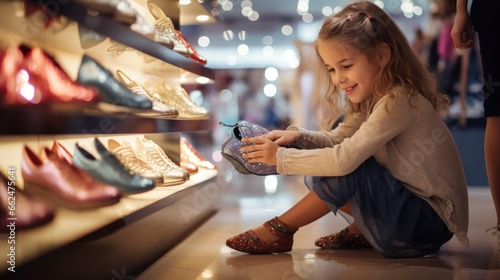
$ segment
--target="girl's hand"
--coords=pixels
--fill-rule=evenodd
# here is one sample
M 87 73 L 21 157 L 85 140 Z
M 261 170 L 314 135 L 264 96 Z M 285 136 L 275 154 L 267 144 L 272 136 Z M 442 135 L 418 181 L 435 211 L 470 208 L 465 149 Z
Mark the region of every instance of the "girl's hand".
M 252 163 L 259 162 L 264 163 L 270 165 L 277 165 L 277 159 L 276 155 L 277 151 L 280 146 L 271 140 L 267 139 L 261 136 L 259 137 L 245 138 L 241 139 L 243 143 L 251 143 L 251 145 L 246 146 L 242 147 L 240 151 L 242 152 L 243 156 L 248 162 Z
M 274 130 L 263 136 L 261 136 L 272 141 L 279 146 L 284 146 L 294 144 L 299 136 L 299 132 L 298 131 L 286 130 Z

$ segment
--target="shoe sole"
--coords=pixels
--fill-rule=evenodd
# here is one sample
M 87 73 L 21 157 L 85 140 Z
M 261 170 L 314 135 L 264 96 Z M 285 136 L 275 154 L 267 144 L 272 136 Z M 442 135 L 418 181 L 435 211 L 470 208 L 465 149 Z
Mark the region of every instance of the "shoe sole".
M 99 208 L 100 207 L 110 205 L 117 203 L 121 199 L 118 196 L 117 199 L 111 199 L 103 201 L 83 202 L 73 202 L 67 201 L 59 197 L 52 192 L 45 189 L 45 187 L 37 183 L 25 180 L 24 183 L 24 187 L 23 191 L 28 194 L 41 200 L 51 205 L 57 206 L 65 208 L 78 210 L 83 209 Z

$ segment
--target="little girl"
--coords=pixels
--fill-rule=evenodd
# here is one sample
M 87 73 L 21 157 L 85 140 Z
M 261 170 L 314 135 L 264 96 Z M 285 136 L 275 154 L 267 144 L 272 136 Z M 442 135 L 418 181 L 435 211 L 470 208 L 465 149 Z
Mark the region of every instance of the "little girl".
M 279 174 L 300 174 L 313 176 L 307 185 L 312 191 L 285 213 L 266 222 L 262 225 L 226 240 L 227 246 L 245 253 L 263 253 L 286 252 L 292 249 L 294 233 L 300 228 L 322 217 L 331 211 L 336 214 L 339 210 L 352 216 L 354 222 L 341 232 L 316 239 L 316 246 L 332 249 L 373 247 L 384 256 L 394 258 L 425 256 L 435 252 L 454 235 L 464 244 L 468 245 L 468 196 L 462 165 L 455 143 L 439 113 L 448 106 L 447 98 L 437 92 L 434 76 L 427 71 L 412 51 L 408 41 L 392 19 L 376 5 L 369 2 L 357 2 L 347 6 L 340 12 L 326 19 L 320 30 L 315 45 L 330 81 L 325 103 L 330 107 L 324 126 L 331 128 L 341 113 L 338 107 L 341 91 L 347 96 L 343 122 L 333 129 L 315 132 L 292 126 L 284 130 L 275 130 L 264 136 L 241 140 L 253 144 L 240 148 L 248 161 L 276 165 Z M 285 148 L 291 145 L 299 148 Z

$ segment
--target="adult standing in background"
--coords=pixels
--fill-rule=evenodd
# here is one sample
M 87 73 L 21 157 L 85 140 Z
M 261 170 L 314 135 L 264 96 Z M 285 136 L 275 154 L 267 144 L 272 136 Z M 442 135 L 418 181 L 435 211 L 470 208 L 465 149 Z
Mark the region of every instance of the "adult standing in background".
M 451 34 L 455 47 L 462 49 L 469 49 L 473 46 L 472 33 L 473 29 L 477 32 L 479 40 L 479 45 L 482 63 L 483 79 L 484 109 L 484 115 L 486 118 L 486 124 L 484 148 L 485 164 L 490 188 L 497 215 L 497 224 L 494 228 L 493 235 L 497 236 L 497 249 L 500 250 L 500 144 L 500 101 L 500 52 L 500 40 L 498 40 L 498 34 L 500 27 L 500 18 L 497 13 L 500 8 L 500 1 L 472 0 L 456 0 L 456 14 Z

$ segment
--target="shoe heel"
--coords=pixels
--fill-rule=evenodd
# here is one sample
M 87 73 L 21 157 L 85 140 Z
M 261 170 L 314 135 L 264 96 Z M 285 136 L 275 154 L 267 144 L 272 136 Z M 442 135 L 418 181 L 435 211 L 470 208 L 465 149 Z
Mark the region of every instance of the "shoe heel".
M 248 169 L 245 168 L 239 161 L 232 157 L 224 153 L 221 153 L 223 157 L 227 159 L 234 167 L 237 171 L 243 174 L 251 174 Z

